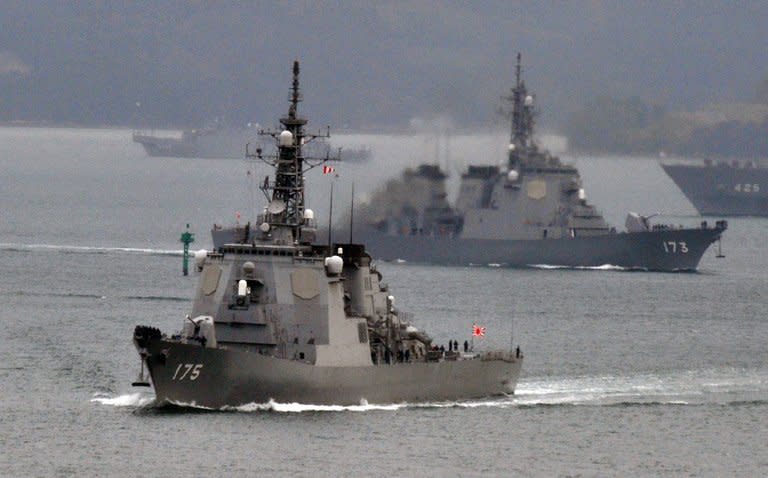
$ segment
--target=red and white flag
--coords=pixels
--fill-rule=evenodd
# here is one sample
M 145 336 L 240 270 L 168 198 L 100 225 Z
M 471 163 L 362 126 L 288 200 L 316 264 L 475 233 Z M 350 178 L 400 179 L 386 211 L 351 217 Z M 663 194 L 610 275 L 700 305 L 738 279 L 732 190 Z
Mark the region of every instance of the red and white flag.
M 477 324 L 473 324 L 473 331 L 472 333 L 473 337 L 483 337 L 485 334 L 486 328 L 484 327 L 478 326 Z
M 330 166 L 323 166 L 323 171 L 322 169 L 323 174 L 330 174 L 335 172 L 335 168 L 334 168 Z

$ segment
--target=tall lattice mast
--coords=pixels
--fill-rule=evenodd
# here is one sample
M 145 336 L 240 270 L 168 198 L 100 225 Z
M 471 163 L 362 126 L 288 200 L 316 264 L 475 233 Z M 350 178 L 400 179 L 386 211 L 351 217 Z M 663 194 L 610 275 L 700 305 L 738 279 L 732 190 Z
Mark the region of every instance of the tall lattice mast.
M 533 102 L 533 96 L 529 95 L 522 77 L 521 54 L 517 53 L 516 78 L 516 83 L 510 95 L 506 99 L 512 103 L 512 122 L 511 135 L 510 162 L 516 161 L 519 156 L 526 153 L 533 144 L 534 111 Z
M 261 134 L 271 136 L 277 140 L 277 155 L 268 157 L 262 156 L 261 148 L 257 149 L 254 155 L 247 153 L 248 157 L 261 159 L 275 168 L 276 172 L 274 182 L 266 178 L 261 188 L 270 200 L 263 217 L 267 227 L 260 226 L 264 232 L 271 231 L 274 239 L 295 241 L 301 237 L 301 229 L 307 220 L 305 216 L 305 186 L 304 182 L 305 160 L 310 159 L 305 157 L 302 149 L 305 144 L 317 138 L 329 138 L 329 132 L 318 134 L 305 134 L 304 127 L 308 121 L 298 115 L 298 104 L 302 99 L 299 83 L 300 66 L 298 61 L 293 62 L 293 80 L 289 95 L 289 107 L 288 114 L 280 119 L 282 127 L 280 131 L 260 131 Z M 326 154 L 326 158 L 316 158 L 313 167 L 331 159 Z
M 278 155 L 276 167 L 276 176 L 272 196 L 272 204 L 279 205 L 284 204 L 285 209 L 282 215 L 282 225 L 297 229 L 303 221 L 304 205 L 304 187 L 302 146 L 304 142 L 304 134 L 303 127 L 308 121 L 297 114 L 298 104 L 302 99 L 299 84 L 299 62 L 295 61 L 293 65 L 293 81 L 290 93 L 288 115 L 279 120 L 285 129 L 278 135 Z

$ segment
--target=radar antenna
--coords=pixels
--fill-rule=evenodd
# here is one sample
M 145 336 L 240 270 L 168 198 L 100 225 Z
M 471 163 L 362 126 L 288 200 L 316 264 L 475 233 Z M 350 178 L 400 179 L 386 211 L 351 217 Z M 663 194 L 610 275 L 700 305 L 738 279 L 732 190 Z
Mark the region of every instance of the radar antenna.
M 514 166 L 522 155 L 526 154 L 533 145 L 533 132 L 535 111 L 533 101 L 534 97 L 528 94 L 525 84 L 522 78 L 522 70 L 521 55 L 518 51 L 517 58 L 517 62 L 515 70 L 515 86 L 512 90 L 510 95 L 504 98 L 512 103 L 512 112 L 511 139 L 509 156 L 510 167 Z
M 306 134 L 303 127 L 309 122 L 298 114 L 298 105 L 303 99 L 300 88 L 300 70 L 299 61 L 295 60 L 292 69 L 293 79 L 289 94 L 289 105 L 288 114 L 279 120 L 282 127 L 280 131 L 268 130 L 260 130 L 258 134 L 270 136 L 277 141 L 277 154 L 269 156 L 263 155 L 261 148 L 257 148 L 255 154 L 247 150 L 246 157 L 259 159 L 276 169 L 273 183 L 266 178 L 261 188 L 270 202 L 264 217 L 271 230 L 278 228 L 289 229 L 293 237 L 287 238 L 293 241 L 298 240 L 300 231 L 305 221 L 305 197 L 304 172 L 332 159 L 327 152 L 324 158 L 312 158 L 304 156 L 303 147 L 316 138 L 330 138 L 330 128 L 315 134 Z

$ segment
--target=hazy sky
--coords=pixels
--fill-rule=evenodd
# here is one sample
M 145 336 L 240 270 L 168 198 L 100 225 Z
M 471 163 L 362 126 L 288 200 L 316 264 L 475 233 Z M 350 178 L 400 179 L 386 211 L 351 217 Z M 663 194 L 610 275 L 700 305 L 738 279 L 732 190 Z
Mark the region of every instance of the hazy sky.
M 412 2 L 299 1 L 283 2 L 210 2 L 206 1 L 110 2 L 3 1 L 0 22 L 0 119 L 109 124 L 196 125 L 220 116 L 233 123 L 249 121 L 269 122 L 285 109 L 291 61 L 302 60 L 302 86 L 307 100 L 303 106 L 317 123 L 345 127 L 405 126 L 414 118 L 442 115 L 459 125 L 486 125 L 498 120 L 494 112 L 512 84 L 515 54 L 522 51 L 527 84 L 536 92 L 544 123 L 557 126 L 559 118 L 598 95 L 634 96 L 673 108 L 691 109 L 710 102 L 751 100 L 758 82 L 768 74 L 768 1 L 646 2 L 578 1 L 574 2 L 456 1 L 425 0 Z

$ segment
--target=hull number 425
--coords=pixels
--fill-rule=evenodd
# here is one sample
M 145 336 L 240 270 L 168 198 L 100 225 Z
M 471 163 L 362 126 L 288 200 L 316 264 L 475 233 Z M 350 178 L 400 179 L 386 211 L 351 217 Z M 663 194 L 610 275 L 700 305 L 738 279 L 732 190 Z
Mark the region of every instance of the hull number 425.
M 755 193 L 760 192 L 760 188 L 759 184 L 751 184 L 747 183 L 743 184 L 739 183 L 734 186 L 734 191 L 738 192 L 751 193 Z

